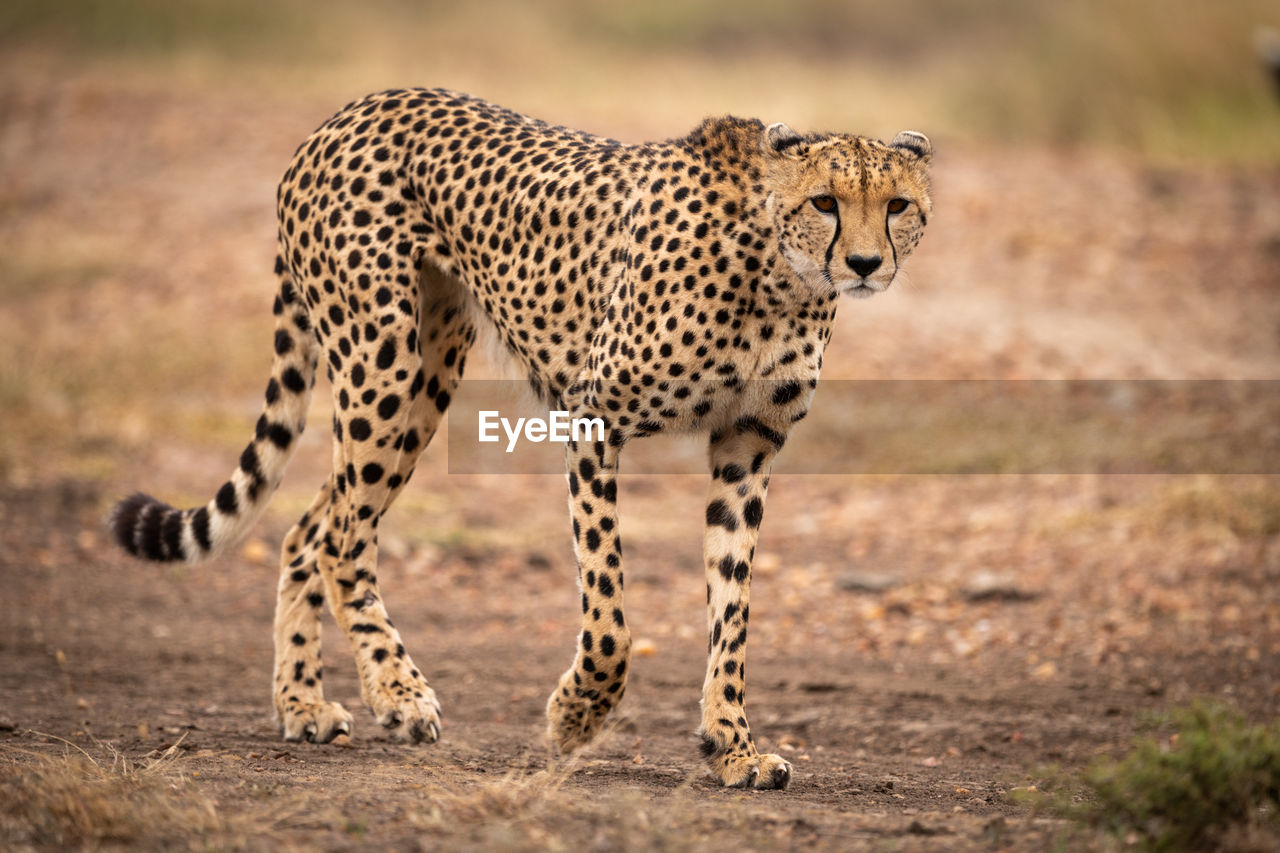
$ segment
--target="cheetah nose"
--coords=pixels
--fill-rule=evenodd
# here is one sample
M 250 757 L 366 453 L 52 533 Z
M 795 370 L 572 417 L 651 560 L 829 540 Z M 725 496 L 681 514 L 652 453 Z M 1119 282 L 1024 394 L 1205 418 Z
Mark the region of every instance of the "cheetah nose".
M 865 278 L 877 270 L 882 265 L 882 258 L 878 255 L 873 256 L 851 255 L 846 258 L 847 265 L 858 275 Z

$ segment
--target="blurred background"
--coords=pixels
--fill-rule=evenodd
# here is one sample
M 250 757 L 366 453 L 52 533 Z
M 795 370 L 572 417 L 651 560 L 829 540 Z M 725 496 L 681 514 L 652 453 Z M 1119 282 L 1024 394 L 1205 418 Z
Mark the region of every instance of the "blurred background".
M 1280 121 L 1254 48 L 1261 27 L 1277 26 L 1275 4 L 1261 0 L 1233 0 L 1221 3 L 1086 0 L 1069 4 L 1007 0 L 801 0 L 781 4 L 759 0 L 631 3 L 572 0 L 449 3 L 372 0 L 366 3 L 252 2 L 248 0 L 70 0 L 56 4 L 11 0 L 0 15 L 4 45 L 53 78 L 74 75 L 91 67 L 228 92 L 338 101 L 384 87 L 443 84 L 564 122 L 608 129 L 619 135 L 673 133 L 711 111 L 786 117 L 796 124 L 887 134 L 916 122 L 943 139 L 1104 146 L 1159 159 L 1201 158 L 1220 163 L 1267 163 L 1280 153 Z
M 1275 190 L 1280 150 L 1280 91 L 1258 53 L 1276 49 L 1280 13 L 1271 2 L 1022 2 L 1015 0 L 604 2 L 250 2 L 246 0 L 11 0 L 0 8 L 0 262 L 0 478 L 40 478 L 64 460 L 110 474 L 118 446 L 194 429 L 237 443 L 262 377 L 274 236 L 273 188 L 295 145 L 338 107 L 372 90 L 417 85 L 456 87 L 540 118 L 631 141 L 682 135 L 707 114 L 731 113 L 886 138 L 907 127 L 931 134 L 937 148 L 935 225 L 895 294 L 848 310 L 824 378 L 1014 377 L 1273 378 L 1280 352 L 1276 270 L 1280 265 L 1280 219 Z M 59 449 L 32 465 L 31 442 Z
M 869 309 L 857 354 L 849 334 L 840 334 L 826 377 L 1010 376 L 1273 377 L 1280 317 L 1274 291 L 1280 234 L 1273 179 L 1280 156 L 1280 93 L 1256 50 L 1279 23 L 1275 4 L 1087 0 L 1069 4 L 988 0 L 872 2 L 517 2 L 421 3 L 381 0 L 364 3 L 120 0 L 10 1 L 0 11 L 0 228 L 5 248 L 0 266 L 0 407 L 9 426 L 0 440 L 0 476 L 31 476 L 26 439 L 59 436 L 74 456 L 94 455 L 90 436 L 140 439 L 197 421 L 214 430 L 228 416 L 238 432 L 243 411 L 212 404 L 211 392 L 258 389 L 274 230 L 270 209 L 276 180 L 294 147 L 339 106 L 371 90 L 412 85 L 451 86 L 548 120 L 632 141 L 681 135 L 707 114 L 730 113 L 884 137 L 910 127 L 930 133 L 937 147 L 937 223 L 898 294 Z M 1265 301 L 1242 300 L 1223 311 L 1219 296 L 1245 289 Z M 943 323 L 919 346 L 927 315 Z M 1197 315 L 1197 288 L 1216 321 Z M 1150 281 L 1134 282 L 1134 267 L 1145 265 Z
M 885 137 L 913 128 L 933 138 L 935 217 L 905 273 L 885 296 L 843 305 L 823 379 L 1280 379 L 1280 87 L 1260 56 L 1276 49 L 1280 10 L 1274 0 L 1077 0 L 1057 3 L 1020 0 L 521 2 L 166 0 L 8 0 L 0 5 L 0 578 L 0 713 L 52 714 L 66 702 L 30 661 L 97 660 L 108 647 L 174 682 L 113 689 L 109 671 L 75 682 L 100 707 L 126 707 L 144 693 L 164 704 L 190 681 L 234 680 L 245 720 L 263 716 L 276 547 L 328 471 L 326 392 L 317 393 L 310 428 L 282 490 L 249 541 L 210 570 L 160 575 L 109 550 L 100 520 L 115 498 L 141 487 L 177 504 L 204 503 L 230 471 L 258 413 L 270 352 L 275 186 L 295 147 L 340 106 L 375 89 L 450 86 L 537 117 L 629 141 L 682 136 L 710 113 Z M 1129 731 L 1132 709 L 1221 695 L 1255 715 L 1275 715 L 1280 670 L 1280 484 L 1274 476 L 1113 477 L 1099 473 L 1068 476 L 799 476 L 775 478 L 756 565 L 752 666 L 776 679 L 908 679 L 944 721 L 951 692 L 1008 682 L 1009 692 L 964 705 L 992 723 L 1018 717 L 1028 740 L 991 742 L 1009 770 L 1049 760 L 1078 763 Z M 381 530 L 383 589 L 412 648 L 448 641 L 463 661 L 478 653 L 465 627 L 521 631 L 529 678 L 509 712 L 531 730 L 576 629 L 569 540 L 560 477 L 451 476 L 439 437 Z M 648 651 L 627 702 L 647 714 L 673 700 L 643 679 L 663 671 L 692 703 L 703 645 L 700 543 L 704 477 L 623 478 L 631 621 Z M 825 404 L 821 391 L 806 424 L 811 449 L 857 414 Z M 875 412 L 863 448 L 918 412 L 904 405 Z M 345 702 L 357 693 L 350 662 L 339 652 L 325 678 Z M 837 744 L 845 725 L 809 709 L 812 739 Z M 900 733 L 889 732 L 856 760 L 891 764 Z M 71 707 L 47 729 L 70 734 L 81 712 Z M 1084 730 L 1059 721 L 1063 703 L 1082 710 Z M 473 676 L 444 662 L 445 685 Z M 943 447 L 949 436 L 924 424 L 924 440 Z M 489 660 L 508 660 L 512 648 L 491 646 Z

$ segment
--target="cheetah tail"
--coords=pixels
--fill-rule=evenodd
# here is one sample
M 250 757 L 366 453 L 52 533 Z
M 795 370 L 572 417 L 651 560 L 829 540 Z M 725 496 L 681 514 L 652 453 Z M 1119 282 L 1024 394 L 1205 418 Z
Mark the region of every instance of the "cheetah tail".
M 318 346 L 311 330 L 305 304 L 300 300 L 278 261 L 277 270 L 283 280 L 273 309 L 276 316 L 275 356 L 262 414 L 258 420 L 254 436 L 240 456 L 239 465 L 210 502 L 200 507 L 180 510 L 140 492 L 116 504 L 107 522 L 117 542 L 132 555 L 149 560 L 198 562 L 210 558 L 238 541 L 258 518 L 278 486 L 304 428 L 315 377 Z

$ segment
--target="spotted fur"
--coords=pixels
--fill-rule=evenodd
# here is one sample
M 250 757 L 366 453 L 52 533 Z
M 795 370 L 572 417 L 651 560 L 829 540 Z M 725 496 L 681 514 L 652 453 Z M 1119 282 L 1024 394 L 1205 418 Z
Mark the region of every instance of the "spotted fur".
M 377 523 L 403 487 L 449 406 L 480 324 L 491 324 L 544 401 L 577 417 L 603 417 L 607 439 L 567 445 L 567 478 L 583 611 L 576 656 L 547 703 L 550 739 L 566 753 L 590 742 L 624 693 L 632 640 L 623 609 L 622 551 L 616 508 L 619 451 L 629 440 L 661 432 L 696 431 L 709 435 L 711 474 L 704 543 L 710 647 L 700 730 L 706 762 L 726 786 L 785 788 L 792 770 L 782 757 L 757 753 L 744 713 L 749 578 L 772 462 L 812 399 L 840 294 L 867 296 L 887 288 L 919 240 L 931 209 L 927 168 L 933 150 L 924 135 L 905 131 L 888 144 L 847 134 L 799 135 L 785 126 L 727 117 L 707 120 L 686 137 L 634 146 L 543 123 L 468 96 L 437 89 L 378 93 L 349 105 L 319 128 L 298 150 L 279 187 L 275 357 L 261 418 L 236 470 L 207 505 L 180 511 L 140 493 L 118 504 L 111 522 L 120 545 L 140 558 L 195 561 L 214 554 L 245 533 L 278 485 L 302 430 L 317 370 L 325 370 L 334 398 L 332 473 L 284 542 L 275 627 L 275 706 L 286 740 L 327 741 L 350 730 L 351 716 L 322 690 L 319 617 L 325 602 L 354 647 L 365 701 L 379 722 L 411 741 L 436 741 L 441 730 L 438 701 L 387 615 L 376 577 Z

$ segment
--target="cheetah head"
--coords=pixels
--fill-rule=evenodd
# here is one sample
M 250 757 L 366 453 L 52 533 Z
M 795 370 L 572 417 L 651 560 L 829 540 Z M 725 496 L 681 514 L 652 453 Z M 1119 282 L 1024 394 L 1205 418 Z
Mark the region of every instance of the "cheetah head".
M 838 135 L 801 136 L 782 123 L 767 127 L 762 144 L 767 165 L 767 209 L 779 241 L 779 250 L 799 278 L 816 290 L 868 297 L 889 287 L 905 259 L 917 246 L 932 209 L 928 171 L 933 148 L 925 135 L 911 131 L 900 132 L 889 144 L 862 137 Z

